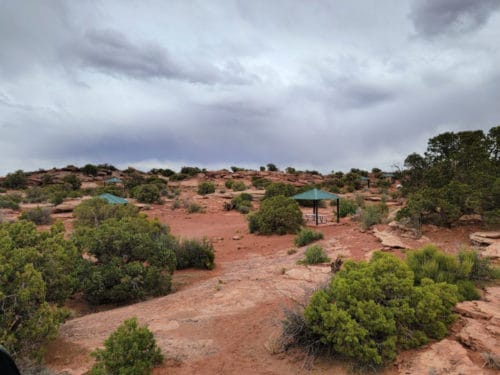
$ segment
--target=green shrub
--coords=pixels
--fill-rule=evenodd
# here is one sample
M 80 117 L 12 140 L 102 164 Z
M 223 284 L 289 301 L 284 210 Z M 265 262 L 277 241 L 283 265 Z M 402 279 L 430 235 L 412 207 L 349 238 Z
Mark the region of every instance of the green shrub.
M 384 213 L 384 208 L 380 205 L 374 205 L 366 206 L 361 212 L 360 218 L 361 225 L 364 230 L 368 229 L 373 225 L 381 223 L 384 216 L 383 211 Z
M 52 219 L 50 215 L 52 211 L 46 207 L 36 207 L 36 208 L 25 210 L 19 218 L 30 221 L 38 225 L 46 225 L 51 223 Z
M 87 164 L 79 170 L 87 176 L 97 176 L 98 172 L 98 170 L 97 166 L 91 164 Z
M 44 186 L 50 185 L 54 183 L 54 176 L 48 173 L 45 173 L 41 178 L 41 185 Z
M 73 174 L 68 174 L 70 175 L 65 175 L 62 180 L 63 180 L 63 182 L 69 186 L 71 190 L 76 190 L 80 189 L 81 185 L 81 181 L 77 176 Z
M 93 198 L 84 201 L 75 208 L 73 212 L 73 217 L 76 219 L 74 223 L 75 227 L 97 227 L 104 221 L 111 218 L 120 219 L 126 217 L 137 217 L 139 213 L 139 209 L 135 206 L 129 204 L 125 205 L 111 204 L 104 199 L 98 198 Z
M 43 356 L 44 348 L 48 342 L 56 337 L 59 325 L 68 317 L 68 311 L 55 306 L 54 304 L 62 305 L 73 291 L 78 282 L 74 272 L 80 256 L 73 244 L 64 239 L 64 227 L 60 221 L 51 227 L 50 231 L 39 232 L 33 223 L 21 220 L 13 223 L 0 223 L 0 237 L 2 241 L 0 248 L 0 304 L 2 311 L 0 315 L 0 341 L 16 359 L 30 357 L 40 360 Z
M 39 187 L 32 187 L 34 188 L 30 188 L 25 191 L 25 197 L 24 201 L 28 203 L 38 203 L 47 202 L 49 199 L 49 194 L 43 189 Z
M 180 173 L 181 174 L 187 175 L 189 176 L 193 176 L 195 175 L 203 172 L 200 168 L 196 167 L 185 166 L 181 168 Z
M 249 209 L 253 206 L 252 205 L 253 196 L 247 193 L 241 193 L 241 194 L 235 197 L 231 200 L 231 206 L 233 207 L 241 213 L 246 214 L 251 210 Z
M 6 175 L 2 183 L 3 188 L 14 189 L 22 189 L 26 188 L 27 184 L 27 177 L 23 170 L 17 170 L 16 172 L 10 173 Z
M 209 269 L 213 269 L 214 265 L 214 249 L 212 243 L 205 238 L 201 241 L 194 239 L 185 239 L 175 248 L 176 262 L 177 269 L 194 268 Z
M 318 240 L 323 239 L 323 233 L 311 230 L 312 229 L 306 228 L 302 228 L 297 235 L 294 241 L 295 245 L 301 247 L 309 244 L 313 242 Z
M 268 163 L 267 166 L 267 170 L 273 172 L 279 171 L 278 170 L 278 169 L 276 165 L 272 163 Z
M 178 209 L 182 207 L 182 201 L 180 199 L 176 198 L 172 203 L 172 207 L 171 205 L 172 210 L 174 210 Z
M 20 195 L 16 194 L 6 194 L 4 195 L 0 195 L 0 208 L 7 208 L 15 210 L 19 210 L 19 203 L 21 202 L 22 198 Z
M 139 201 L 139 202 L 152 204 L 153 203 L 161 203 L 160 190 L 156 184 L 145 184 L 143 185 L 139 185 L 135 187 L 131 190 L 131 196 Z
M 316 264 L 330 262 L 330 258 L 326 255 L 322 247 L 318 245 L 314 245 L 307 248 L 304 254 L 304 259 L 299 262 L 302 264 Z
M 195 202 L 185 202 L 185 204 L 186 212 L 190 214 L 193 213 L 204 213 L 205 211 L 204 207 L 199 204 Z
M 271 181 L 262 177 L 252 176 L 251 181 L 252 179 L 252 185 L 257 189 L 265 189 L 267 185 L 271 183 Z
M 91 355 L 96 358 L 96 362 L 90 371 L 90 375 L 112 375 L 116 374 L 125 375 L 134 375 L 151 374 L 153 368 L 163 362 L 163 357 L 154 337 L 150 330 L 146 327 L 140 327 L 135 317 L 125 321 L 104 341 L 104 349 L 97 349 Z
M 266 189 L 264 199 L 265 199 L 280 195 L 287 197 L 293 196 L 296 192 L 296 188 L 293 185 L 279 182 L 277 183 L 271 183 L 266 186 Z
M 233 191 L 243 191 L 247 188 L 243 181 L 234 181 L 231 187 Z
M 85 260 L 79 276 L 82 281 L 84 297 L 92 304 L 113 303 L 121 303 L 145 298 L 149 296 L 157 296 L 167 294 L 171 288 L 171 274 L 175 268 L 176 263 L 174 249 L 177 245 L 177 241 L 169 232 L 169 228 L 156 221 L 149 221 L 143 216 L 125 217 L 118 220 L 113 218 L 105 220 L 96 228 L 84 227 L 78 229 L 73 236 L 74 241 L 81 249 L 94 257 L 95 261 Z
M 236 182 L 232 179 L 228 179 L 230 180 L 226 180 L 225 183 L 225 187 L 229 189 L 231 189 L 233 185 L 234 182 Z
M 340 199 L 339 202 L 339 216 L 343 218 L 350 215 L 354 215 L 357 211 L 358 205 L 355 200 L 345 199 Z
M 251 233 L 257 232 L 261 234 L 271 234 L 276 233 L 281 235 L 288 233 L 296 233 L 300 228 L 303 222 L 302 213 L 296 201 L 290 198 L 279 195 L 262 201 L 259 211 L 253 214 L 249 215 L 249 229 Z
M 198 186 L 197 194 L 202 195 L 210 194 L 215 192 L 215 187 L 214 183 L 205 181 L 206 182 L 201 182 Z
M 438 284 L 429 279 L 422 279 L 420 285 L 414 286 L 413 273 L 405 263 L 391 254 L 376 252 L 369 263 L 346 261 L 341 269 L 332 279 L 328 287 L 315 293 L 312 297 L 304 312 L 308 327 L 320 338 L 321 343 L 334 353 L 351 359 L 359 365 L 372 368 L 383 366 L 396 358 L 398 348 L 416 347 L 426 343 L 430 339 L 442 339 L 447 333 L 447 327 L 456 319 L 451 310 L 458 300 L 457 286 L 443 282 Z
M 415 283 L 420 284 L 423 279 L 428 278 L 436 282 L 445 282 L 457 285 L 460 300 L 467 300 L 478 299 L 480 296 L 473 282 L 479 280 L 486 280 L 494 278 L 494 271 L 489 265 L 487 259 L 483 259 L 474 251 L 470 251 L 462 250 L 457 256 L 444 253 L 434 246 L 429 245 L 420 249 L 407 252 L 407 257 L 406 261 L 408 265 L 414 273 Z

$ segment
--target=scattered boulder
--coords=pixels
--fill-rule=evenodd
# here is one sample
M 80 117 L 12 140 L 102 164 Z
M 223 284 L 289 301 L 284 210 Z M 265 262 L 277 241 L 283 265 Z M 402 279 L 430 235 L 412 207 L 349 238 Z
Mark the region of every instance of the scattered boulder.
M 388 230 L 379 231 L 376 229 L 374 229 L 373 232 L 376 237 L 380 240 L 383 246 L 391 248 L 399 248 L 404 249 L 409 248 L 408 246 L 404 244 L 399 236 L 393 232 L 392 232 Z
M 475 244 L 480 245 L 490 245 L 500 240 L 500 231 L 493 231 L 489 232 L 475 232 L 470 234 L 469 237 L 471 241 Z
M 500 355 L 500 346 L 497 339 L 500 335 L 500 327 L 492 324 L 485 325 L 483 322 L 473 319 L 465 318 L 466 324 L 462 329 L 458 335 L 459 341 L 468 348 L 474 351 L 479 352 L 493 353 L 495 355 Z
M 500 241 L 498 241 L 486 247 L 481 253 L 483 257 L 486 257 L 494 259 L 500 259 Z
M 467 351 L 459 342 L 448 339 L 445 339 L 431 345 L 425 350 L 417 355 L 410 363 L 399 363 L 399 374 L 425 374 L 444 375 L 485 374 L 484 370 L 473 363 L 467 355 Z

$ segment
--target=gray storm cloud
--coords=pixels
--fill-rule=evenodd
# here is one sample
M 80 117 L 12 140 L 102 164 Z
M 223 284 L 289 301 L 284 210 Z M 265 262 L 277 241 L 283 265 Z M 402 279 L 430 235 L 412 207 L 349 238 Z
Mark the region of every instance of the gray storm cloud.
M 41 0 L 0 1 L 0 175 L 16 169 L 33 169 L 91 162 L 129 165 L 173 167 L 187 163 L 206 167 L 240 165 L 254 167 L 271 162 L 284 166 L 321 170 L 379 167 L 389 169 L 414 151 L 423 152 L 428 138 L 446 130 L 487 129 L 500 123 L 500 52 L 497 47 L 500 36 L 499 0 L 452 0 L 379 1 L 375 6 L 363 1 L 248 1 L 229 0 L 221 2 L 99 1 L 74 2 Z

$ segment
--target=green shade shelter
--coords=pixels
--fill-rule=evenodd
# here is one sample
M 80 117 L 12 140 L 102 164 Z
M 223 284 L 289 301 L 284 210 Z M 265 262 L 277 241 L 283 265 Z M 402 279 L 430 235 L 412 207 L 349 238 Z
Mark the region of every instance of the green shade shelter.
M 114 177 L 111 178 L 106 180 L 105 182 L 108 184 L 112 184 L 121 183 L 123 182 L 120 178 Z
M 316 225 L 318 225 L 318 216 L 319 200 L 336 200 L 337 208 L 337 223 L 340 221 L 339 202 L 340 197 L 334 194 L 330 193 L 314 188 L 314 189 L 301 193 L 292 196 L 293 199 L 298 200 L 313 200 L 313 213 L 315 216 Z
M 107 200 L 109 204 L 126 204 L 129 202 L 125 199 L 108 193 L 105 193 L 98 196 L 99 198 Z

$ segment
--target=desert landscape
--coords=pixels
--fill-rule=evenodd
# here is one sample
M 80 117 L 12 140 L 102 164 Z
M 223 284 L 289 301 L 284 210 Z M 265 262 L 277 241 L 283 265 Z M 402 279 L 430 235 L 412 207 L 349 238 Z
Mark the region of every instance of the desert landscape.
M 86 0 L 0 0 L 0 375 L 240 375 L 337 374 L 424 375 L 494 375 L 500 368 L 500 0 L 396 0 L 362 1 L 314 0 Z
M 232 374 L 236 372 L 252 374 L 319 373 L 350 373 L 350 365 L 341 360 L 322 357 L 312 358 L 299 349 L 286 350 L 280 343 L 281 325 L 285 309 L 302 309 L 315 290 L 327 284 L 332 276 L 330 262 L 314 265 L 300 264 L 307 246 L 295 247 L 293 234 L 265 236 L 249 232 L 246 215 L 227 208 L 227 203 L 241 193 L 226 188 L 227 181 L 241 181 L 247 188 L 243 191 L 254 196 L 253 210 L 257 210 L 266 190 L 253 187 L 252 180 L 261 179 L 298 187 L 324 183 L 325 178 L 319 174 L 225 170 L 200 172 L 181 181 L 163 181 L 167 190 L 176 192 L 176 198 L 162 198 L 162 204 L 145 204 L 129 198 L 130 204 L 135 204 L 151 219 L 155 218 L 168 226 L 173 234 L 182 238 L 207 238 L 213 245 L 215 256 L 215 268 L 211 270 L 188 269 L 176 271 L 173 276 L 173 292 L 168 295 L 122 306 L 110 305 L 92 306 L 77 293 L 65 303 L 75 314 L 60 327 L 58 338 L 48 345 L 45 357 L 46 366 L 57 373 L 86 374 L 95 360 L 89 355 L 125 320 L 134 317 L 150 329 L 165 357 L 164 364 L 154 369 L 154 374 Z M 465 217 L 450 229 L 424 223 L 418 235 L 393 219 L 406 201 L 398 194 L 388 199 L 390 192 L 398 192 L 399 180 L 392 180 L 387 190 L 376 187 L 376 179 L 371 175 L 372 187 L 363 186 L 359 191 L 337 195 L 343 200 L 362 196 L 367 205 L 378 203 L 385 198 L 388 209 L 386 222 L 364 229 L 353 216 L 343 217 L 337 224 L 334 207 L 323 203 L 318 214 L 328 217 L 327 222 L 317 226 L 312 221 L 305 225 L 322 233 L 324 237 L 318 242 L 330 259 L 355 260 L 369 260 L 375 250 L 381 250 L 403 259 L 407 249 L 416 249 L 432 243 L 447 253 L 456 254 L 460 249 L 473 247 L 486 254 L 495 263 L 498 259 L 499 232 L 485 232 L 478 216 Z M 430 343 L 419 349 L 401 352 L 396 361 L 381 371 L 385 374 L 415 374 L 433 371 L 437 374 L 493 374 L 497 371 L 487 367 L 484 353 L 499 354 L 498 332 L 500 325 L 500 286 L 484 285 L 479 301 L 462 302 L 455 307 L 458 318 L 451 328 L 450 335 L 441 341 Z M 131 176 L 119 171 L 89 176 L 70 168 L 30 173 L 27 179 L 29 186 L 40 184 L 44 175 L 50 174 L 55 182 L 69 175 L 77 176 L 83 189 L 104 186 L 111 176 L 124 181 Z M 48 204 L 52 218 L 63 221 L 68 234 L 73 230 L 74 208 L 91 196 L 68 199 L 56 206 Z M 3 221 L 14 221 L 21 212 L 39 205 L 21 203 L 19 210 L 2 209 Z M 176 201 L 197 203 L 202 209 L 197 213 L 189 213 L 186 208 L 175 208 Z M 213 183 L 214 193 L 198 194 L 198 187 L 205 182 Z M 300 207 L 304 215 L 312 212 L 312 207 Z M 38 230 L 48 230 L 49 226 L 41 225 Z

